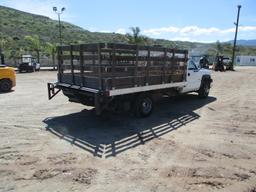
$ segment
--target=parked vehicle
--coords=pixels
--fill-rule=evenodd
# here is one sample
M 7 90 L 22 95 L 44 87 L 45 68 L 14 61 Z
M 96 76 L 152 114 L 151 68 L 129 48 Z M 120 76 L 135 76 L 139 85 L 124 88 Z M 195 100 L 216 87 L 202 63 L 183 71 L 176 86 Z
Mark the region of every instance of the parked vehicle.
M 9 92 L 12 88 L 16 86 L 16 74 L 14 68 L 8 67 L 4 65 L 0 65 L 0 91 L 3 92 Z
M 222 72 L 226 70 L 231 70 L 231 64 L 232 64 L 231 60 L 227 57 L 217 55 L 216 57 L 216 61 L 214 67 L 213 67 L 215 71 L 220 71 Z
M 116 111 L 123 110 L 132 110 L 138 117 L 145 117 L 150 115 L 154 107 L 154 99 L 160 95 L 167 95 L 172 96 L 192 92 L 197 92 L 200 97 L 205 98 L 208 96 L 212 81 L 210 71 L 206 69 L 199 69 L 192 60 L 188 61 L 188 50 L 169 49 L 161 47 L 142 46 L 122 44 L 86 44 L 84 45 L 75 45 L 58 47 L 58 56 L 59 60 L 58 73 L 58 79 L 57 83 L 48 83 L 48 91 L 49 99 L 53 98 L 61 89 L 64 95 L 68 97 L 69 101 L 95 107 L 96 114 L 100 114 L 105 110 L 112 110 Z
M 22 71 L 28 72 L 32 72 L 39 71 L 40 69 L 40 64 L 38 63 L 37 62 L 35 58 L 34 58 L 30 55 L 23 55 L 21 59 L 22 62 L 21 63 L 18 68 L 19 70 L 19 72 L 24 72 Z

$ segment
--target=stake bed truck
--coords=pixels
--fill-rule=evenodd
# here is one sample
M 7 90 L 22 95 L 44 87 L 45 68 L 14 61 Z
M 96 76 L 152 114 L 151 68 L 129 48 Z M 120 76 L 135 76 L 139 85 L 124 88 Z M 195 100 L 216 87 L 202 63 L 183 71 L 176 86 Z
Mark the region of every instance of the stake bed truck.
M 210 71 L 206 69 L 199 69 L 192 60 L 188 60 L 188 51 L 184 50 L 172 49 L 160 47 L 109 43 L 108 44 L 101 43 L 97 44 L 88 44 L 64 46 L 58 47 L 58 81 L 55 83 L 48 83 L 48 93 L 49 99 L 53 98 L 61 89 L 63 94 L 69 98 L 69 101 L 95 107 L 96 114 L 100 114 L 105 110 L 112 110 L 116 111 L 123 110 L 133 110 L 136 116 L 145 117 L 150 115 L 154 106 L 154 100 L 157 96 L 165 95 L 172 96 L 185 93 L 193 92 L 197 92 L 200 97 L 205 98 L 208 96 L 212 81 Z

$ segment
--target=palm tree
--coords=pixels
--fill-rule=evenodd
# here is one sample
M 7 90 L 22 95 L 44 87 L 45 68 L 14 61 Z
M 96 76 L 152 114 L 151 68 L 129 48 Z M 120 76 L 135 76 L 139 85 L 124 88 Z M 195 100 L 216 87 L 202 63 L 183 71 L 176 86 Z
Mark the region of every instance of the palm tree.
M 129 29 L 133 32 L 131 33 L 127 33 L 126 36 L 128 40 L 128 43 L 133 44 L 146 44 L 148 40 L 148 38 L 147 37 L 140 34 L 141 31 L 139 27 L 132 27 Z
M 25 36 L 25 41 L 26 39 L 29 43 L 29 47 L 30 45 L 31 50 L 35 51 L 37 56 L 37 62 L 40 62 L 40 57 L 41 45 L 40 40 L 38 35 L 35 35 L 31 36 Z
M 223 54 L 223 50 L 224 50 L 223 46 L 218 40 L 216 43 L 216 51 L 218 56 L 219 54 L 222 55 Z

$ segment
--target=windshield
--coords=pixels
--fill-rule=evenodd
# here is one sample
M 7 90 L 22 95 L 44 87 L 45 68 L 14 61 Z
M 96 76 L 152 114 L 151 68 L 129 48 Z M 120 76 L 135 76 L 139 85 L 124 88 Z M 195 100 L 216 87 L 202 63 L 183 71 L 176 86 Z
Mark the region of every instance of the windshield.
M 194 70 L 198 69 L 198 67 L 193 60 L 189 60 L 188 63 L 188 70 Z

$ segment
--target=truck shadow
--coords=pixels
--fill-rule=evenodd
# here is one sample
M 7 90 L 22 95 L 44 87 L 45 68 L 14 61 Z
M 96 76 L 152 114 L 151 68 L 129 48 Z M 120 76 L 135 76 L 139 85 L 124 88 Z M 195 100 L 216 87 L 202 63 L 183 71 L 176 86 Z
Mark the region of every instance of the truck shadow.
M 1 92 L 0 90 L 0 95 L 3 94 L 9 94 L 15 91 L 13 90 L 11 90 L 7 92 Z
M 56 117 L 51 117 L 47 118 L 43 121 L 46 125 L 46 130 L 60 138 L 91 153 L 95 156 L 100 157 L 108 157 L 115 156 L 120 153 L 137 146 L 142 145 L 151 140 L 178 129 L 191 122 L 201 117 L 193 111 L 217 100 L 213 97 L 209 97 L 206 99 L 200 99 L 195 95 L 184 95 L 170 102 L 170 98 L 165 98 L 159 102 L 158 102 L 152 115 L 148 118 L 140 119 L 125 114 L 119 115 L 112 115 L 112 117 L 104 119 L 95 116 L 92 111 L 84 110 L 80 112 Z

